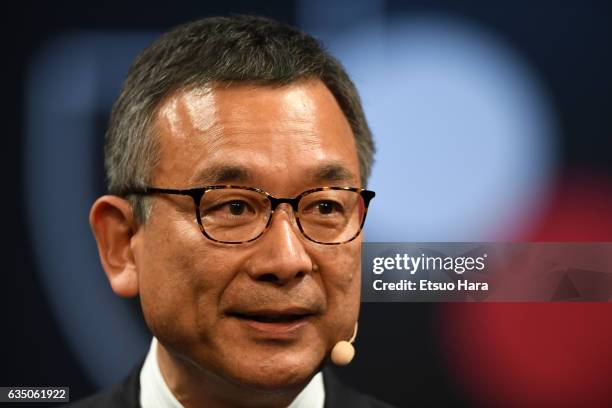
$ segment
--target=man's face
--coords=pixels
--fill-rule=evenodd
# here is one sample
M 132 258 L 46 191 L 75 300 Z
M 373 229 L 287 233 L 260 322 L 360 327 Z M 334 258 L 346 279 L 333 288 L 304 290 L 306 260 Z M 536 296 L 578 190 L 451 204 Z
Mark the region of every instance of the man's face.
M 204 237 L 196 223 L 193 200 L 185 196 L 159 195 L 153 198 L 154 205 L 149 220 L 138 232 L 132 244 L 138 271 L 139 290 L 145 319 L 154 334 L 173 356 L 211 374 L 251 387 L 271 389 L 300 385 L 313 374 L 336 342 L 350 337 L 358 314 L 360 287 L 360 238 L 342 245 L 322 245 L 307 240 L 299 231 L 290 206 L 282 203 L 274 213 L 269 229 L 255 241 L 237 245 L 216 243 Z M 175 93 L 163 101 L 157 112 L 155 126 L 159 140 L 160 160 L 154 173 L 152 186 L 182 189 L 218 184 L 244 185 L 260 188 L 277 197 L 294 197 L 306 190 L 322 186 L 360 186 L 357 153 L 351 128 L 331 92 L 320 81 L 306 81 L 281 87 L 241 86 L 201 88 Z

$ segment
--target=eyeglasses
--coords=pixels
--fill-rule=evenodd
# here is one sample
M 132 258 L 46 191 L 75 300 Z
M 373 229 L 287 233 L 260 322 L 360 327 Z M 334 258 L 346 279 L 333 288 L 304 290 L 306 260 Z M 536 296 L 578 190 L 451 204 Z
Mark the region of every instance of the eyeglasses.
M 240 186 L 225 185 L 221 186 L 209 186 L 183 190 L 148 187 L 144 189 L 127 191 L 125 195 L 135 194 L 140 195 L 166 194 L 190 196 L 194 201 L 196 218 L 203 235 L 212 241 L 229 244 L 239 244 L 253 241 L 263 235 L 271 224 L 272 215 L 280 204 L 287 203 L 292 207 L 299 230 L 309 240 L 320 244 L 337 245 L 349 242 L 355 239 L 363 228 L 369 203 L 376 194 L 372 191 L 351 187 L 321 187 L 308 190 L 293 198 L 277 198 L 258 188 Z

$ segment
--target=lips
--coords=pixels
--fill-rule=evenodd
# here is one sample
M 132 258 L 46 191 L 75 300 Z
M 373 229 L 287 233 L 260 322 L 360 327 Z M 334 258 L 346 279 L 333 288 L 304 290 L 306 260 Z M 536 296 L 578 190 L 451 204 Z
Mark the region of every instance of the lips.
M 298 321 L 312 314 L 256 314 L 251 314 L 235 313 L 231 315 L 240 319 L 253 320 L 258 322 L 267 323 L 288 323 Z
M 244 310 L 228 311 L 226 314 L 231 317 L 235 318 L 242 323 L 248 328 L 265 335 L 277 337 L 283 335 L 295 334 L 301 328 L 308 324 L 310 320 L 316 313 L 310 309 L 296 308 L 289 308 L 287 309 L 274 309 Z
M 228 315 L 242 319 L 253 320 L 266 323 L 283 323 L 292 322 L 314 315 L 316 311 L 306 308 L 301 308 L 291 307 L 293 308 L 263 309 L 255 309 L 251 310 L 247 309 L 241 310 L 231 310 L 227 312 Z

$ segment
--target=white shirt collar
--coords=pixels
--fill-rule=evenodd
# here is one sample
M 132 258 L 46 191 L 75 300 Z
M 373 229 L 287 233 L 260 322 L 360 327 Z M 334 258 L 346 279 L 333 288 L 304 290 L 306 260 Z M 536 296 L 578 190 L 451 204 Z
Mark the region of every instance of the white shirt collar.
M 182 404 L 175 398 L 164 380 L 160 370 L 157 358 L 157 339 L 153 337 L 150 348 L 140 373 L 140 404 L 142 408 L 183 408 Z
M 142 408 L 184 408 L 180 402 L 175 398 L 162 376 L 157 359 L 157 339 L 153 337 L 150 348 L 140 373 L 140 404 Z M 325 393 L 322 373 L 320 372 L 313 377 L 309 383 L 287 408 L 324 408 Z

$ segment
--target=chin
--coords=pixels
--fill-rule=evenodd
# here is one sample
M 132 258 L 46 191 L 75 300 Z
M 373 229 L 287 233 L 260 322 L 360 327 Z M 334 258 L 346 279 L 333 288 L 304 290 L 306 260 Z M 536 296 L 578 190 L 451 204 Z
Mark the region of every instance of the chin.
M 241 361 L 238 365 L 238 370 L 232 377 L 238 382 L 249 388 L 267 392 L 288 391 L 305 386 L 319 369 L 323 357 L 315 356 L 311 353 L 291 353 L 287 351 L 273 356 L 261 356 L 254 353 L 248 359 Z

